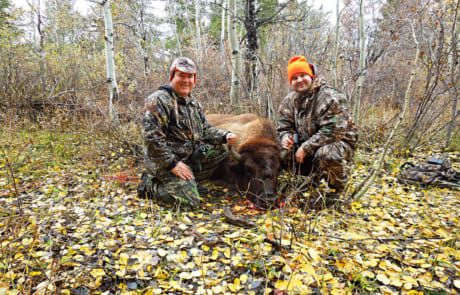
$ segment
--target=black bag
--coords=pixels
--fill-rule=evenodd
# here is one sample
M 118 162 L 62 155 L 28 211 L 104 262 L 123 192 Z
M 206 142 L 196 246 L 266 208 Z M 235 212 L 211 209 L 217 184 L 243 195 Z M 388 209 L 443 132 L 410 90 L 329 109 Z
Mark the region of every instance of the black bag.
M 425 161 L 416 165 L 410 162 L 404 163 L 400 168 L 400 172 L 398 176 L 399 181 L 406 184 L 415 184 L 425 186 L 432 186 L 454 188 L 460 188 L 460 173 L 456 172 L 452 167 L 450 160 L 446 158 L 436 158 L 432 157 Z

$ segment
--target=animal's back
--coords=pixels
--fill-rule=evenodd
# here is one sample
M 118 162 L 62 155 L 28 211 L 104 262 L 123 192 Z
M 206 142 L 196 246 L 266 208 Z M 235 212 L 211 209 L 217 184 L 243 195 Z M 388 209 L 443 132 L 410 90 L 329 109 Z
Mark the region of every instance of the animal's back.
M 267 119 L 258 116 L 254 114 L 230 115 L 211 114 L 207 116 L 208 120 L 211 125 L 220 128 L 230 131 L 238 136 L 238 140 L 237 147 L 243 144 L 249 140 L 260 137 L 266 138 L 277 141 L 276 130 L 272 122 Z
M 250 113 L 246 113 L 246 114 L 235 115 L 229 114 L 210 114 L 206 116 L 210 124 L 214 126 L 222 128 L 221 125 L 230 124 L 234 123 L 245 124 L 255 120 L 257 120 L 258 116 L 254 114 Z

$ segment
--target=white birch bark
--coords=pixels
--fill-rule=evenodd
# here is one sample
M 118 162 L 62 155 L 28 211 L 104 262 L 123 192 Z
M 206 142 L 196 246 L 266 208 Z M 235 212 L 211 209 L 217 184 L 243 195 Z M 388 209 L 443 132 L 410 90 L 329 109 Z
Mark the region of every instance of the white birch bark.
M 37 2 L 37 29 L 39 36 L 39 51 L 40 59 L 39 63 L 40 71 L 40 75 L 42 91 L 44 92 L 47 90 L 46 81 L 46 55 L 44 46 L 44 42 L 45 36 L 43 28 L 43 22 L 42 18 L 43 18 L 41 11 L 41 1 L 39 0 Z
M 236 16 L 236 4 L 235 0 L 229 0 L 228 5 L 229 10 L 228 17 L 228 32 L 230 45 L 232 52 L 232 74 L 231 78 L 230 101 L 230 105 L 238 107 L 239 103 L 238 95 L 240 83 L 239 77 L 238 75 L 240 71 L 240 51 L 236 36 L 236 25 L 237 21 Z
M 246 38 L 245 67 L 245 72 L 250 100 L 257 102 L 259 109 L 265 111 L 263 108 L 264 107 L 259 94 L 258 64 L 258 54 L 257 52 L 258 48 L 257 21 L 256 19 L 259 12 L 258 1 L 256 0 L 246 0 L 245 19 L 244 21 L 247 32 Z
M 195 18 L 196 38 L 196 55 L 198 62 L 198 64 L 200 64 L 202 60 L 202 50 L 201 31 L 201 16 L 200 11 L 201 9 L 200 4 L 200 0 L 195 0 Z
M 174 30 L 173 28 L 175 38 L 177 43 L 177 45 L 176 45 L 178 50 L 179 56 L 183 56 L 182 52 L 181 43 L 180 37 L 178 32 L 177 25 L 176 17 L 174 14 L 176 10 L 175 1 L 173 0 L 169 0 L 168 3 L 168 13 L 169 19 L 173 20 L 173 24 Z
M 360 53 L 359 64 L 359 76 L 357 81 L 356 88 L 354 103 L 354 120 L 355 124 L 359 126 L 359 115 L 360 109 L 362 88 L 364 83 L 366 71 L 365 70 L 365 64 L 366 46 L 365 42 L 364 21 L 364 4 L 365 0 L 360 0 L 359 26 L 359 49 Z
M 30 10 L 31 24 L 36 27 L 32 27 L 32 38 L 34 41 L 38 41 L 38 47 L 35 49 L 40 57 L 38 61 L 40 72 L 40 84 L 43 92 L 46 92 L 47 87 L 46 82 L 46 53 L 44 48 L 45 34 L 43 28 L 43 18 L 42 13 L 41 0 L 37 0 L 36 2 L 26 2 L 29 6 Z M 36 16 L 36 21 L 34 20 Z
M 338 51 L 339 38 L 340 28 L 340 17 L 339 4 L 340 0 L 336 0 L 336 17 L 335 38 L 334 44 L 333 65 L 334 72 L 333 84 L 334 88 L 338 88 L 338 67 L 337 63 Z
M 451 53 L 448 60 L 450 69 L 449 93 L 452 101 L 451 115 L 451 119 L 447 128 L 447 136 L 445 144 L 446 149 L 451 144 L 453 133 L 455 129 L 458 113 L 457 115 L 458 101 L 458 92 L 456 82 L 456 76 L 458 64 L 458 43 L 459 31 L 457 25 L 458 14 L 460 1 L 457 0 L 457 2 L 453 20 L 451 38 L 451 47 L 450 49 Z
M 144 76 L 148 75 L 150 71 L 149 65 L 148 46 L 147 48 L 148 40 L 148 34 L 147 32 L 145 16 L 146 12 L 146 7 L 144 1 L 145 0 L 141 0 L 140 6 L 139 17 L 139 24 L 141 39 L 139 40 L 144 67 Z
M 116 77 L 115 67 L 114 52 L 113 29 L 112 17 L 110 5 L 110 0 L 106 0 L 99 3 L 103 6 L 103 10 L 105 27 L 105 41 L 106 55 L 107 83 L 109 91 L 109 115 L 112 122 L 117 121 L 117 114 L 116 109 L 114 105 L 114 101 L 118 99 L 118 89 Z
M 223 60 L 221 67 L 224 68 L 225 68 L 225 42 L 226 22 L 226 18 L 227 2 L 226 0 L 222 0 L 221 3 L 221 25 L 220 44 L 220 55 L 222 62 Z
M 51 19 L 49 14 L 48 16 L 50 22 L 51 21 L 50 27 L 51 33 L 53 37 L 52 37 L 59 47 L 61 47 L 63 43 L 63 39 L 59 32 L 58 31 L 58 20 L 57 20 L 59 12 L 59 6 L 58 1 L 54 0 L 55 1 L 48 1 L 47 4 L 48 7 L 52 6 L 53 7 L 49 9 L 55 14 L 51 16 Z

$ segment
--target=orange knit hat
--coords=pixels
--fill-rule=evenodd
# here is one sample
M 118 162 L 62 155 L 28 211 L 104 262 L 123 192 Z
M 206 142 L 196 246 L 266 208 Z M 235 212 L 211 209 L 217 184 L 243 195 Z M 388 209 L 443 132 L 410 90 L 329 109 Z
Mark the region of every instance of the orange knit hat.
M 297 55 L 299 56 L 294 56 L 289 59 L 288 64 L 287 71 L 288 69 L 288 80 L 290 84 L 292 77 L 296 74 L 300 73 L 304 73 L 308 74 L 313 80 L 314 76 L 314 71 L 311 64 L 308 63 L 306 58 L 305 56 Z

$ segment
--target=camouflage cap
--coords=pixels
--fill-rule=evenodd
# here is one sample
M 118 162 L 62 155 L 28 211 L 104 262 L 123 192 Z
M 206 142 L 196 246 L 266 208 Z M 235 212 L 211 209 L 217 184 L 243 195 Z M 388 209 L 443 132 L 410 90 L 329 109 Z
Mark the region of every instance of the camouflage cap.
M 171 81 L 173 77 L 176 70 L 187 73 L 196 74 L 197 69 L 195 64 L 190 58 L 184 57 L 179 57 L 175 59 L 171 65 L 170 69 L 170 73 L 169 80 Z

